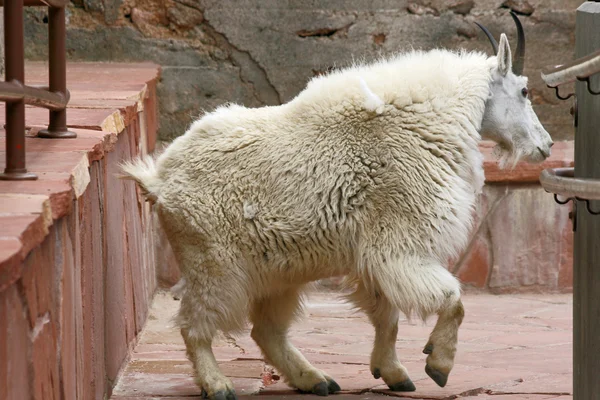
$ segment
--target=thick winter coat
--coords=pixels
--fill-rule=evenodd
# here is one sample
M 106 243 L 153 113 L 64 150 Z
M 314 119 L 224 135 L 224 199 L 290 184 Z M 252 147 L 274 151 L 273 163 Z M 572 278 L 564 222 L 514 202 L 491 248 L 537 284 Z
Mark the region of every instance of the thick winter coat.
M 490 58 L 483 54 L 439 50 L 409 53 L 368 65 L 359 65 L 313 79 L 304 91 L 286 105 L 253 109 L 232 105 L 224 106 L 198 120 L 156 159 L 149 158 L 125 165 L 124 173 L 138 181 L 149 199 L 153 201 L 183 274 L 183 297 L 178 318 L 191 360 L 195 363 L 199 385 L 214 399 L 234 398 L 232 383 L 219 372 L 209 345 L 217 330 L 234 333 L 244 327 L 248 317 L 255 324 L 252 334 L 269 360 L 294 387 L 324 395 L 340 389 L 332 378 L 311 366 L 287 340 L 286 332 L 300 306 L 299 298 L 305 284 L 326 277 L 346 274 L 354 292 L 349 298 L 369 315 L 377 331 L 370 370 L 395 390 L 415 390 L 404 368 L 396 358 L 394 347 L 399 310 L 425 318 L 438 312 L 439 320 L 424 351 L 429 354 L 426 372 L 443 387 L 453 364 L 458 326 L 463 316 L 459 283 L 444 265 L 466 247 L 474 203 L 484 181 L 481 156 L 478 145 L 492 83 L 506 65 L 510 73 L 510 50 L 503 36 L 505 53 Z

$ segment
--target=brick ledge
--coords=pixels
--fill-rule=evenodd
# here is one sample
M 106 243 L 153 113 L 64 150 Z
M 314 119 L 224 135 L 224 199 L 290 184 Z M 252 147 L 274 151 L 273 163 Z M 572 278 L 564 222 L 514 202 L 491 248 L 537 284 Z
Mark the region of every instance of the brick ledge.
M 32 249 L 39 245 L 45 239 L 54 220 L 61 218 L 71 211 L 72 201 L 83 194 L 90 181 L 89 166 L 93 161 L 104 159 L 105 154 L 112 151 L 118 136 L 144 108 L 147 100 L 155 108 L 156 85 L 160 70 L 157 65 L 146 63 L 125 64 L 121 63 L 70 63 L 68 67 L 68 86 L 72 95 L 67 114 L 69 127 L 79 135 L 76 139 L 42 139 L 35 137 L 39 130 L 45 128 L 48 121 L 48 110 L 27 107 L 26 114 L 28 131 L 26 141 L 28 170 L 38 174 L 38 180 L 18 182 L 0 181 L 0 224 L 3 228 L 0 234 L 0 292 L 19 278 L 22 262 Z M 26 63 L 26 79 L 28 84 L 47 84 L 47 66 L 42 63 Z M 0 129 L 0 165 L 5 166 L 5 131 Z M 5 108 L 3 102 L 0 106 L 0 120 L 5 120 Z M 147 145 L 151 151 L 154 145 L 153 141 Z

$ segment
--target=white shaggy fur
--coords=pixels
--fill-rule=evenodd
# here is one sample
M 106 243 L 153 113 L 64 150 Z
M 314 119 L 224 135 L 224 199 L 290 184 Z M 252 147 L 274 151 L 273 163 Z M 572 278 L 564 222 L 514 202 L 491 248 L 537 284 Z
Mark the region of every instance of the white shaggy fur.
M 394 390 L 415 390 L 406 371 L 395 355 L 398 310 L 408 315 L 415 313 L 423 319 L 436 312 L 439 317 L 426 348 L 428 374 L 442 387 L 453 365 L 458 329 L 463 317 L 459 281 L 443 266 L 465 248 L 471 224 L 472 208 L 483 184 L 482 157 L 477 148 L 487 103 L 498 69 L 498 59 L 481 54 L 436 50 L 424 53 L 416 51 L 370 65 L 359 65 L 312 80 L 295 99 L 281 106 L 250 109 L 236 105 L 224 106 L 196 121 L 186 133 L 175 140 L 155 162 L 149 158 L 125 165 L 124 172 L 138 182 L 153 201 L 184 276 L 180 290 L 182 301 L 178 318 L 191 360 L 196 367 L 198 384 L 214 399 L 234 398 L 232 383 L 220 373 L 210 347 L 215 331 L 233 332 L 242 328 L 249 316 L 254 325 L 252 335 L 270 361 L 293 387 L 323 395 L 339 389 L 330 377 L 310 365 L 287 339 L 287 330 L 301 306 L 301 294 L 306 283 L 344 273 L 355 290 L 349 299 L 368 314 L 377 331 L 370 369 L 375 377 L 381 377 Z

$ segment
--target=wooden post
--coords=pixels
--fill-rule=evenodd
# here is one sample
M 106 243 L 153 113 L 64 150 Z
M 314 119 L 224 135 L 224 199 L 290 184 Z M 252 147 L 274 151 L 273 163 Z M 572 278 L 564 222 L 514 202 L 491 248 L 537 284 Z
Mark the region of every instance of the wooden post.
M 576 213 L 577 225 L 574 240 L 574 284 L 573 305 L 574 309 L 573 342 L 573 380 L 574 400 L 598 399 L 600 395 L 600 380 L 598 376 L 600 369 L 600 216 L 593 216 L 587 211 L 585 202 L 578 200 Z M 589 93 L 585 82 L 578 82 L 576 86 L 578 109 L 578 123 L 575 136 L 575 177 L 600 179 L 600 95 L 594 96 Z M 600 1 L 587 1 L 578 8 L 576 16 L 576 58 L 582 57 L 600 48 Z M 595 91 L 600 87 L 600 79 L 596 76 L 589 80 Z M 595 211 L 600 210 L 600 201 L 589 202 Z

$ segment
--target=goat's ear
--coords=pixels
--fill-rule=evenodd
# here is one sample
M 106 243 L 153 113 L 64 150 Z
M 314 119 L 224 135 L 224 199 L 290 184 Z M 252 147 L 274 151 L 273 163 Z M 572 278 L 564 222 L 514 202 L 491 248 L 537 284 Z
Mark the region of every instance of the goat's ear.
M 509 43 L 506 36 L 503 32 L 500 38 L 499 47 L 497 55 L 498 63 L 498 69 L 502 76 L 506 76 L 508 72 L 512 70 L 512 57 Z

